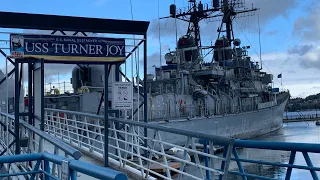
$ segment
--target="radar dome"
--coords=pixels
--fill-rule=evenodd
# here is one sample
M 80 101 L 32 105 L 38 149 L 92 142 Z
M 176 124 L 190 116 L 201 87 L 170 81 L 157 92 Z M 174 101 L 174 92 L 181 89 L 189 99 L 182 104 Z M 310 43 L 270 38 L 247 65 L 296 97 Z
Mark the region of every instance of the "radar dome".
M 196 44 L 195 40 L 192 36 L 188 35 L 183 35 L 185 36 L 180 37 L 177 43 L 177 47 L 178 49 L 192 47 L 196 46 Z
M 170 54 L 172 53 L 167 53 L 166 55 L 165 53 L 165 58 L 166 62 L 172 62 L 174 59 L 174 55 Z
M 236 46 L 240 46 L 241 42 L 241 40 L 237 38 L 238 39 L 235 39 L 233 44 Z

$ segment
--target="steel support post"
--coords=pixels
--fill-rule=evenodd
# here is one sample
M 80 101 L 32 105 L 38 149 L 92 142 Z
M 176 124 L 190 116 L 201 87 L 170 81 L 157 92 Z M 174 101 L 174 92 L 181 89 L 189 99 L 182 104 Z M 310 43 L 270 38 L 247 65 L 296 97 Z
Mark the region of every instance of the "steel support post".
M 108 127 L 109 123 L 108 116 L 109 105 L 108 96 L 108 79 L 109 75 L 108 70 L 108 64 L 105 64 L 104 67 L 104 86 L 104 120 L 105 118 L 104 127 L 104 162 L 104 166 L 107 167 L 108 167 L 108 142 L 109 144 L 108 137 L 109 132 Z
M 33 71 L 33 64 L 34 63 L 30 62 L 28 64 L 28 123 L 32 125 L 33 123 L 33 95 L 32 97 L 33 93 L 33 73 L 32 75 Z
M 20 137 L 19 128 L 20 124 L 19 119 L 20 112 L 19 105 L 20 93 L 19 76 L 19 64 L 16 60 L 15 65 L 15 98 L 14 96 L 15 104 L 14 102 L 15 108 L 15 113 L 14 130 L 16 142 L 16 145 L 15 154 L 20 154 L 21 150 L 20 143 Z
M 144 122 L 147 123 L 148 121 L 148 113 L 147 111 L 148 109 L 147 104 L 148 106 L 147 99 L 147 34 L 144 34 L 144 83 L 143 87 L 144 95 Z M 144 128 L 144 137 L 146 138 L 147 136 L 147 128 Z M 147 140 L 148 139 L 144 139 L 144 145 L 147 149 Z M 145 155 L 147 158 L 147 150 L 145 150 Z M 138 87 L 139 89 L 139 84 Z
M 35 79 L 35 73 L 34 75 L 35 69 L 35 62 L 33 65 L 33 72 L 32 70 L 33 74 L 32 79 L 33 85 L 32 90 L 33 88 L 32 95 L 32 106 L 33 104 L 32 113 L 34 119 L 35 110 L 35 106 L 34 108 L 35 102 L 35 89 L 34 91 L 35 85 L 34 87 Z
M 120 64 L 118 63 L 116 64 L 115 65 L 115 81 L 118 82 L 119 82 L 120 78 L 119 76 L 120 74 Z M 120 110 L 117 110 L 116 114 L 115 112 L 116 118 L 118 118 L 120 117 Z M 117 129 L 119 128 L 119 123 L 117 123 L 115 124 Z
M 44 113 L 45 115 L 44 106 L 45 102 L 44 101 L 44 59 L 41 59 L 41 68 L 40 66 L 41 70 L 40 68 L 41 77 L 40 81 L 41 81 L 40 89 L 41 103 L 41 119 L 40 130 L 43 131 L 44 131 Z

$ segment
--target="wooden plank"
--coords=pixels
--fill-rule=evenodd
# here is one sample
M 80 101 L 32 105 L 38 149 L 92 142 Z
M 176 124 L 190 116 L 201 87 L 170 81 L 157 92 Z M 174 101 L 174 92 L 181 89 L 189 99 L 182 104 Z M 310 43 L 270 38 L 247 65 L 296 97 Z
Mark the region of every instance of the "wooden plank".
M 154 163 L 150 165 L 150 169 L 154 171 L 159 173 L 163 173 L 166 172 L 166 168 L 165 167 L 155 163 Z M 177 162 L 168 162 L 168 165 L 173 168 L 178 169 L 181 167 L 181 163 Z

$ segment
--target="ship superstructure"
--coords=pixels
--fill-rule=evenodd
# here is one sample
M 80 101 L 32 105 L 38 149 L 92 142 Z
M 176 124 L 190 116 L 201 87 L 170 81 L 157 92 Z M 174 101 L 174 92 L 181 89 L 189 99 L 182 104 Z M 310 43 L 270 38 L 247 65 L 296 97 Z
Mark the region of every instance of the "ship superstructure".
M 166 65 L 155 68 L 155 74 L 150 74 L 142 81 L 147 81 L 148 97 L 147 106 L 148 122 L 166 126 L 228 136 L 243 138 L 249 138 L 276 130 L 282 127 L 282 121 L 284 108 L 289 96 L 289 92 L 280 92 L 278 88 L 272 88 L 273 75 L 262 71 L 261 63 L 254 62 L 248 54 L 249 46 L 242 45 L 240 40 L 234 35 L 232 21 L 240 14 L 251 13 L 257 10 L 256 8 L 244 9 L 244 0 L 215 0 L 210 4 L 204 4 L 195 0 L 189 0 L 189 6 L 186 11 L 178 10 L 175 5 L 170 5 L 170 16 L 164 18 L 174 18 L 188 22 L 189 24 L 186 34 L 178 39 L 175 50 L 169 52 L 165 55 Z M 104 71 L 97 65 L 91 66 L 75 67 L 72 74 L 72 82 L 75 93 L 84 87 L 85 92 L 66 95 L 55 95 L 46 97 L 46 107 L 100 114 L 103 102 L 103 79 Z M 218 28 L 218 36 L 213 45 L 203 46 L 201 40 L 201 32 L 200 21 L 207 19 L 221 18 L 221 24 Z M 121 118 L 143 121 L 143 108 L 137 110 L 143 100 L 138 94 L 144 83 L 134 83 L 134 108 L 130 110 L 121 110 L 119 114 Z M 119 77 L 113 76 L 109 77 L 110 87 L 112 82 L 122 80 L 119 73 Z M 169 135 L 163 135 L 164 138 L 170 138 L 172 142 L 179 143 L 179 137 L 173 137 Z M 205 62 L 204 57 L 211 52 L 213 53 L 211 62 Z M 108 104 L 110 108 L 112 101 L 110 97 Z M 111 74 L 115 74 L 113 69 Z
M 259 110 L 259 109 L 277 105 L 277 99 L 278 89 L 272 89 L 273 75 L 263 72 L 258 62 L 253 62 L 248 53 L 249 46 L 241 46 L 241 40 L 234 37 L 232 21 L 238 14 L 252 12 L 257 10 L 256 8 L 241 10 L 236 9 L 243 6 L 244 1 L 213 1 L 211 8 L 208 4 L 197 3 L 195 0 L 189 0 L 189 8 L 187 11 L 177 10 L 175 5 L 170 5 L 170 16 L 164 18 L 175 18 L 180 19 L 189 23 L 187 34 L 178 39 L 176 51 L 171 51 L 165 55 L 166 65 L 156 68 L 156 75 L 154 81 L 151 77 L 148 82 L 150 93 L 150 97 L 153 102 L 165 102 L 163 103 L 152 103 L 150 111 L 156 110 L 166 112 L 170 113 L 154 113 L 149 117 L 152 119 L 162 119 L 183 117 L 212 116 L 226 114 L 235 114 L 243 112 Z M 221 25 L 218 29 L 218 37 L 213 45 L 209 46 L 202 46 L 201 43 L 199 22 L 205 19 L 218 17 L 222 17 Z M 211 62 L 204 62 L 203 52 L 213 51 L 213 57 Z M 178 107 L 174 105 L 171 101 L 178 102 Z M 171 107 L 167 107 L 166 104 L 171 105 Z

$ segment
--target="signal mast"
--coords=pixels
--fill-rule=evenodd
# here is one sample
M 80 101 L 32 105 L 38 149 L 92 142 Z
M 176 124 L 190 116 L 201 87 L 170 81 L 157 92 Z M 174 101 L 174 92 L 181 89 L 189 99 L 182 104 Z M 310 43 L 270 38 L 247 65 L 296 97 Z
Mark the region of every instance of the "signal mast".
M 223 31 L 225 32 L 228 40 L 228 45 L 231 46 L 231 44 L 234 40 L 233 32 L 232 21 L 238 14 L 242 14 L 252 12 L 258 10 L 257 8 L 253 8 L 249 9 L 244 8 L 245 0 L 213 0 L 210 6 L 208 3 L 203 4 L 201 1 L 198 3 L 194 0 L 188 0 L 188 8 L 185 10 L 177 9 L 175 4 L 170 4 L 170 16 L 164 17 L 159 19 L 171 18 L 175 18 L 189 23 L 188 27 L 187 34 L 191 36 L 195 39 L 195 42 L 200 48 L 201 46 L 200 28 L 199 24 L 202 20 L 215 18 L 222 17 L 221 24 L 217 31 L 219 32 L 218 39 Z M 225 30 L 222 30 L 223 24 L 225 24 Z M 220 12 L 219 15 L 215 13 Z

